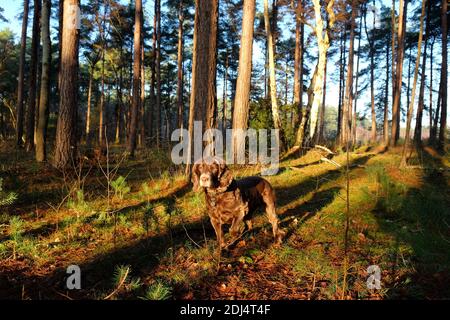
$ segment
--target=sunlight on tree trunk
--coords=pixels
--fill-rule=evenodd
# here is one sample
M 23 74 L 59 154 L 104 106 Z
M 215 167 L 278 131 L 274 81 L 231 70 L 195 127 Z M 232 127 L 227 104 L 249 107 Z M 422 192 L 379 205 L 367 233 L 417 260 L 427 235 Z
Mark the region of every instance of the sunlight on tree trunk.
M 275 129 L 279 129 L 279 135 L 280 139 L 276 142 L 281 150 L 285 149 L 284 140 L 284 134 L 279 113 L 277 98 L 276 78 L 275 69 L 275 60 L 274 45 L 274 41 L 269 18 L 268 0 L 264 0 L 264 22 L 268 48 L 269 72 L 270 92 L 272 115 L 274 126 Z
M 133 74 L 133 83 L 132 104 L 130 126 L 130 133 L 128 142 L 127 147 L 127 152 L 129 152 L 130 156 L 134 156 L 136 145 L 137 130 L 138 120 L 138 115 L 140 107 L 140 86 L 141 66 L 141 62 L 142 54 L 141 50 L 142 18 L 142 0 L 136 0 L 135 9 L 135 17 L 134 40 L 134 51 Z
M 250 99 L 250 90 L 252 66 L 254 20 L 255 14 L 255 0 L 244 0 L 243 7 L 241 43 L 239 57 L 238 75 L 236 85 L 236 91 L 234 105 L 233 122 L 232 126 L 233 130 L 233 141 L 232 146 L 235 157 L 236 158 L 240 146 L 245 145 L 245 137 L 235 134 L 239 131 L 235 129 L 247 129 Z
M 24 8 L 22 24 L 21 43 L 20 52 L 19 69 L 17 97 L 16 134 L 16 145 L 21 146 L 23 142 L 23 132 L 24 110 L 24 82 L 25 64 L 25 60 L 27 37 L 28 16 L 29 6 L 29 0 L 24 0 Z
M 51 52 L 50 27 L 51 4 L 51 0 L 43 0 L 41 24 L 42 36 L 42 69 L 40 95 L 39 104 L 38 123 L 36 133 L 36 161 L 41 162 L 46 160 L 46 131 L 48 119 L 49 102 L 50 92 L 50 74 Z
M 64 3 L 64 10 L 62 40 L 61 83 L 60 89 L 59 112 L 56 133 L 56 146 L 54 158 L 54 167 L 61 169 L 66 168 L 71 162 L 76 151 L 76 121 L 78 94 L 78 44 L 79 30 L 75 28 L 73 24 L 76 19 L 77 12 L 73 10 L 73 6 L 79 6 L 79 0 L 66 0 Z
M 414 72 L 414 77 L 412 91 L 411 95 L 412 95 L 407 114 L 407 120 L 405 134 L 405 141 L 402 152 L 401 167 L 405 167 L 407 163 L 406 154 L 409 147 L 410 137 L 410 130 L 413 112 L 414 110 L 415 95 L 418 75 L 418 71 L 420 62 L 421 52 L 423 33 L 423 21 L 425 13 L 425 6 L 426 0 L 422 0 L 422 7 L 420 19 L 420 23 L 418 43 L 418 48 Z

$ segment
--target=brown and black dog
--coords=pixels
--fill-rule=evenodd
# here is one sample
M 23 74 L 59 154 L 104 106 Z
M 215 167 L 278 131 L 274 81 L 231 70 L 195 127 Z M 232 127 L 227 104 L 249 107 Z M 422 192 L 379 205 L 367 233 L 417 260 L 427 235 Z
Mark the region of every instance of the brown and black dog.
M 253 176 L 244 178 L 240 180 L 235 180 L 231 172 L 226 165 L 222 158 L 215 157 L 210 157 L 197 161 L 192 168 L 192 175 L 193 191 L 199 191 L 204 190 L 209 217 L 216 233 L 218 242 L 221 248 L 226 248 L 237 240 L 241 235 L 245 227 L 243 222 L 245 222 L 249 230 L 252 228 L 251 220 L 251 214 L 257 209 L 261 207 L 265 209 L 269 221 L 272 225 L 272 229 L 276 244 L 280 244 L 285 233 L 278 226 L 278 219 L 275 206 L 275 194 L 273 189 L 269 182 L 261 177 Z M 226 244 L 224 240 L 222 228 L 222 224 L 231 224 L 230 230 L 231 240 Z

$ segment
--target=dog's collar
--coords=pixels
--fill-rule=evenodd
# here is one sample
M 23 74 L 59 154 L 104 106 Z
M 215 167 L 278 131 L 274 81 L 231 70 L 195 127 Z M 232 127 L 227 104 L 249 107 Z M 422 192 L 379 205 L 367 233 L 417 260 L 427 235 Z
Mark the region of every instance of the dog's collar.
M 206 192 L 209 196 L 210 194 L 210 202 L 211 206 L 215 207 L 216 205 L 216 196 L 223 193 L 227 192 L 229 188 L 233 183 L 236 180 L 232 179 L 231 180 L 227 185 L 214 189 L 206 188 L 205 189 Z
M 229 183 L 227 185 L 221 186 L 217 188 L 213 189 L 209 188 L 206 188 L 206 192 L 211 195 L 214 195 L 226 192 L 233 183 L 236 180 L 232 179 L 231 179 Z

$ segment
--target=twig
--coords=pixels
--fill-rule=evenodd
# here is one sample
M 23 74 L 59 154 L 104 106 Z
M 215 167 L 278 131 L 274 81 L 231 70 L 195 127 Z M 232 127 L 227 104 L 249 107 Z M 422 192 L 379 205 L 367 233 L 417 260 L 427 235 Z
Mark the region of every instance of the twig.
M 54 292 L 61 296 L 66 298 L 70 300 L 75 300 L 69 296 L 57 291 L 58 290 L 53 289 Z
M 185 232 L 187 236 L 190 240 L 191 241 L 199 248 L 201 248 L 201 246 L 195 241 L 191 238 L 185 226 L 183 220 L 182 222 L 182 226 L 185 231 Z
M 129 271 L 129 267 L 128 267 L 119 284 L 115 290 L 103 299 L 106 300 L 108 300 L 110 298 L 119 291 L 121 287 L 124 283 L 128 276 Z

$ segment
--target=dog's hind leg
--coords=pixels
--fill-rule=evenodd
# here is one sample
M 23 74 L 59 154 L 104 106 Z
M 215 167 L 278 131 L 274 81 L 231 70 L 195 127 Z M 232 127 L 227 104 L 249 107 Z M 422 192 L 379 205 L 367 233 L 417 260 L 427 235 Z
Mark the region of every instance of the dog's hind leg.
M 231 238 L 229 244 L 228 242 L 228 246 L 232 244 L 238 239 L 240 238 L 243 232 L 245 227 L 243 221 L 245 215 L 245 211 L 243 209 L 233 220 L 232 224 L 230 228 L 230 234 Z
M 273 234 L 275 241 L 276 244 L 280 244 L 285 233 L 283 230 L 278 227 L 278 221 L 279 223 L 278 217 L 276 213 L 275 202 L 271 199 L 275 198 L 273 197 L 272 197 L 266 201 L 265 200 L 266 206 L 266 214 L 270 223 L 271 223 L 272 227 Z

